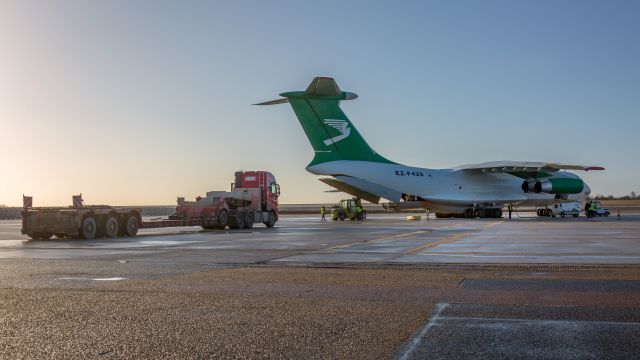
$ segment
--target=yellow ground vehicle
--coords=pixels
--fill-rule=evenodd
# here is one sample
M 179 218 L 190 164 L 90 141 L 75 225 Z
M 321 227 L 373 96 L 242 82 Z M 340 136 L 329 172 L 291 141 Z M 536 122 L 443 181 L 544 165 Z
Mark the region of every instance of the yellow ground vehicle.
M 342 221 L 347 218 L 351 220 L 362 220 L 366 218 L 366 212 L 363 208 L 361 204 L 360 199 L 355 198 L 353 199 L 345 199 L 341 200 L 339 204 L 334 205 L 331 210 L 331 216 L 334 221 L 338 220 Z

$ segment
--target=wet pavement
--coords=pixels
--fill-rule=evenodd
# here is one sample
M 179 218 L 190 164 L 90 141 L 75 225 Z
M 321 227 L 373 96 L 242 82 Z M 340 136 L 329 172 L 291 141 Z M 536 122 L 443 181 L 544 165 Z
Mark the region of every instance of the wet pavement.
M 488 358 L 634 358 L 640 349 L 640 250 L 640 217 L 557 219 L 538 218 L 408 221 L 401 215 L 372 215 L 366 222 L 321 222 L 314 216 L 284 216 L 274 229 L 258 226 L 251 230 L 227 231 L 204 231 L 197 228 L 147 229 L 134 238 L 32 241 L 20 234 L 20 221 L 0 221 L 0 355 L 11 358 L 258 358 Z

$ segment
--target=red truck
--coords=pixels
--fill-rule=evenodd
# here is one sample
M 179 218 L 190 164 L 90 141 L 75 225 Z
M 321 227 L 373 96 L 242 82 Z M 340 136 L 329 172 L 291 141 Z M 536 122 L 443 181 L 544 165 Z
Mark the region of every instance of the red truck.
M 192 202 L 185 201 L 184 198 L 178 198 L 178 205 L 175 212 L 166 219 L 142 221 L 142 207 L 115 207 L 107 205 L 84 206 L 80 196 L 74 196 L 73 207 L 47 207 L 33 208 L 31 197 L 24 197 L 24 208 L 22 212 L 22 233 L 34 239 L 48 239 L 55 235 L 59 238 L 78 237 L 88 239 L 99 237 L 135 236 L 140 228 L 151 228 L 193 226 L 201 226 L 206 229 L 223 229 L 227 227 L 233 229 L 252 228 L 255 223 L 261 222 L 271 229 L 278 220 L 278 199 L 280 188 L 272 174 L 266 171 L 246 171 L 235 173 L 235 182 L 231 184 L 231 191 L 210 191 L 203 197 L 198 197 Z

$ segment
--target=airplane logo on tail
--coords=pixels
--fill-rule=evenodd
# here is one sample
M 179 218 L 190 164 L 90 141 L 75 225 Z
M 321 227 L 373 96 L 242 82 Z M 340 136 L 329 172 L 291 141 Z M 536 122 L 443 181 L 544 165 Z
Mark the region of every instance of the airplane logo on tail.
M 328 139 L 324 140 L 324 144 L 328 146 L 342 140 L 346 138 L 350 135 L 350 130 L 349 124 L 346 120 L 332 119 L 325 119 L 324 122 L 325 124 L 338 130 L 341 134 L 335 137 Z

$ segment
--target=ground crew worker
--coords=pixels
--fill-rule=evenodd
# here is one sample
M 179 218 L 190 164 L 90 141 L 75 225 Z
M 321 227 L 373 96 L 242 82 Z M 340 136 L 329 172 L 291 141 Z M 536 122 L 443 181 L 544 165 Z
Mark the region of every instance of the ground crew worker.
M 587 218 L 589 218 L 591 217 L 590 208 L 591 201 L 587 201 L 585 204 L 585 206 L 584 210 Z
M 508 214 L 510 220 L 512 218 L 512 214 L 513 206 L 510 202 L 508 205 Z
M 321 216 L 321 221 L 326 221 L 325 214 L 325 207 L 326 206 L 322 205 L 320 210 Z
M 590 205 L 590 209 L 591 217 L 595 217 L 596 213 L 596 203 L 595 201 L 591 201 Z

